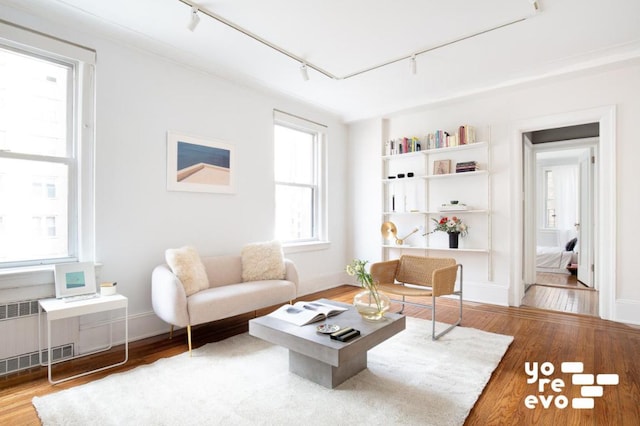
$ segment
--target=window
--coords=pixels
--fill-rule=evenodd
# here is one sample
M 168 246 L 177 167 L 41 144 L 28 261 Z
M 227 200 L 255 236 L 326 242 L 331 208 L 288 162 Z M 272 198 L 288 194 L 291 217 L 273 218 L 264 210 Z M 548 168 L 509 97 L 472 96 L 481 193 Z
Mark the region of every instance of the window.
M 95 61 L 95 52 L 0 22 L 0 169 L 2 173 L 0 181 L 0 215 L 2 219 L 2 242 L 0 246 L 0 267 L 14 267 L 89 259 L 93 259 L 93 91 L 93 65 Z
M 545 204 L 545 228 L 556 229 L 556 208 L 555 191 L 553 175 L 553 171 L 548 169 L 544 173 Z
M 325 127 L 287 114 L 276 111 L 274 129 L 275 218 L 275 238 L 288 244 L 312 243 L 326 241 L 326 224 L 324 184 L 325 179 L 324 164 L 324 147 Z

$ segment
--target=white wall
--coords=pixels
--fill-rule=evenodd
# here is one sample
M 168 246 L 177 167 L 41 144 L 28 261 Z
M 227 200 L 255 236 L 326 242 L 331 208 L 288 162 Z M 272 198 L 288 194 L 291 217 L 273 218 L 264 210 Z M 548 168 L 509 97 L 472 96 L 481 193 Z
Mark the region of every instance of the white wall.
M 511 234 L 510 223 L 512 219 L 511 152 L 520 141 L 513 138 L 515 123 L 522 120 L 612 105 L 616 105 L 617 119 L 616 127 L 617 143 L 616 161 L 617 177 L 617 263 L 614 270 L 618 281 L 614 285 L 616 308 L 612 319 L 632 323 L 640 323 L 640 288 L 637 284 L 637 272 L 634 268 L 637 238 L 640 233 L 640 199 L 637 195 L 637 165 L 640 160 L 640 146 L 637 142 L 637 118 L 640 114 L 640 62 L 636 60 L 589 72 L 582 72 L 496 91 L 388 116 L 390 137 L 421 135 L 439 128 L 453 129 L 465 122 L 478 126 L 491 125 L 492 139 L 493 226 L 494 272 L 493 282 L 486 281 L 480 286 L 468 290 L 466 298 L 507 305 L 513 281 L 511 273 L 514 263 L 521 261 L 512 254 L 511 243 L 515 237 Z M 350 153 L 371 160 L 368 164 L 353 162 L 350 169 L 351 197 L 351 229 L 355 237 L 350 257 L 366 257 L 373 261 L 374 247 L 379 247 L 380 241 L 379 233 L 370 231 L 374 223 L 380 220 L 380 197 L 380 177 L 371 170 L 371 164 L 379 164 L 381 136 L 380 118 L 349 124 L 349 131 L 351 148 Z M 371 176 L 371 180 L 365 180 L 362 176 Z M 371 163 L 377 155 L 377 163 Z
M 297 264 L 301 281 L 301 294 L 342 284 L 347 242 L 345 220 L 346 204 L 346 127 L 336 116 L 295 100 L 261 90 L 240 86 L 213 76 L 113 42 L 95 34 L 88 34 L 68 26 L 63 26 L 2 7 L 2 18 L 97 50 L 96 143 L 96 260 L 103 264 L 100 279 L 118 281 L 118 291 L 129 298 L 130 336 L 134 339 L 167 331 L 168 327 L 152 314 L 150 277 L 152 269 L 163 261 L 165 248 L 192 244 L 204 255 L 239 253 L 244 243 L 272 240 L 274 221 L 273 148 L 273 108 L 288 112 L 328 126 L 328 216 L 330 245 L 328 249 L 288 254 Z M 167 192 L 166 187 L 166 130 L 225 140 L 235 146 L 237 157 L 237 191 L 236 195 L 180 192 Z M 20 299 L 28 298 L 28 292 L 16 290 L 12 283 L 2 280 L 0 297 L 11 300 L 12 294 L 19 294 Z M 46 284 L 50 295 L 54 294 L 52 284 Z M 31 292 L 42 296 L 42 287 Z

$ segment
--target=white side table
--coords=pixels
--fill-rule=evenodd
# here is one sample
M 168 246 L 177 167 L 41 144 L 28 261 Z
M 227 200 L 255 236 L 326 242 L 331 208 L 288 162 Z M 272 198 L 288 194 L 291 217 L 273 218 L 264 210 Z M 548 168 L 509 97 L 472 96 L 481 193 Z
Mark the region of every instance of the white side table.
M 122 365 L 128 361 L 128 300 L 124 295 L 117 294 L 109 296 L 100 296 L 90 299 L 68 302 L 55 298 L 39 300 L 38 323 L 38 336 L 39 358 L 40 364 L 48 367 L 48 379 L 50 383 L 55 384 Z M 124 321 L 125 340 L 124 345 L 124 359 L 116 363 L 57 380 L 52 380 L 52 364 L 70 360 L 67 359 L 55 362 L 52 361 L 51 333 L 51 325 L 53 321 L 68 318 L 77 317 L 83 315 L 115 310 L 123 308 L 125 312 Z M 46 365 L 42 363 L 41 313 L 46 311 L 47 331 L 47 340 L 48 356 Z M 112 325 L 115 320 L 111 319 L 109 322 L 109 344 L 104 348 L 92 352 L 79 355 L 70 359 L 73 359 L 108 350 L 112 347 L 113 337 L 113 332 Z

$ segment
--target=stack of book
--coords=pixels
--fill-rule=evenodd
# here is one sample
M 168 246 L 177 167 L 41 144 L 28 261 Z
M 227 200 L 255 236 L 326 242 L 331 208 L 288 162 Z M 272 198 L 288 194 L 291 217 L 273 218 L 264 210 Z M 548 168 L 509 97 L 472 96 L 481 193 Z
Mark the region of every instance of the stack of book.
M 385 155 L 393 155 L 421 151 L 421 144 L 420 140 L 416 137 L 408 138 L 405 137 L 388 141 L 385 145 Z
M 468 161 L 466 162 L 460 162 L 456 164 L 456 173 L 471 172 L 476 171 L 477 169 L 477 162 L 475 161 Z
M 459 127 L 458 131 L 459 145 L 463 145 L 475 143 L 476 141 L 475 129 L 472 126 L 464 125 Z

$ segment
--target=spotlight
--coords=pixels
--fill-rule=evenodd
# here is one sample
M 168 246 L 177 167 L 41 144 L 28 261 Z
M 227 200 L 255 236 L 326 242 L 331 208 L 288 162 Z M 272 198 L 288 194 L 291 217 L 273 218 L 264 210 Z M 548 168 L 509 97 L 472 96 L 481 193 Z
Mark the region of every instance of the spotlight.
M 303 63 L 300 68 L 301 75 L 304 81 L 308 81 L 309 79 L 307 64 Z
M 410 60 L 410 70 L 412 74 L 416 74 L 417 70 L 416 58 L 415 55 L 413 55 Z
M 529 0 L 529 2 L 533 7 L 536 13 L 540 11 L 540 5 L 539 5 L 537 0 Z
M 198 14 L 198 8 L 194 6 L 191 9 L 191 19 L 187 27 L 189 30 L 193 32 L 199 23 L 200 21 L 200 17 Z

